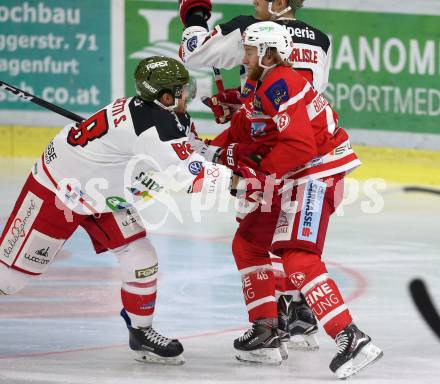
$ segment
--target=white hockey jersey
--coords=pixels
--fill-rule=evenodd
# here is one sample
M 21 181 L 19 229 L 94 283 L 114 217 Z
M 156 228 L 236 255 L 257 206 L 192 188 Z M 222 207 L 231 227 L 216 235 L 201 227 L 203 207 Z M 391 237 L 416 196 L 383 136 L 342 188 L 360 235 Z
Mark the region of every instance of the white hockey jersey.
M 185 29 L 182 36 L 180 55 L 188 68 L 215 67 L 229 69 L 241 64 L 244 54 L 244 50 L 241 42 L 243 33 L 248 26 L 260 21 L 251 16 L 238 16 L 228 22 L 218 25 L 210 32 L 200 26 L 192 26 Z M 290 58 L 295 69 L 301 73 L 314 87 L 318 92 L 322 93 L 328 85 L 331 49 L 329 37 L 318 29 L 303 22 L 295 19 L 280 18 L 274 21 L 284 26 L 289 32 L 294 43 L 294 49 Z
M 64 127 L 47 146 L 43 154 L 33 167 L 33 174 L 36 180 L 49 189 L 55 192 L 62 202 L 77 213 L 86 214 L 107 212 L 113 209 L 115 204 L 122 205 L 118 208 L 125 208 L 135 196 L 151 197 L 167 188 L 167 182 L 181 183 L 181 189 L 189 186 L 202 167 L 203 158 L 192 151 L 185 139 L 192 126 L 189 115 L 170 112 L 152 103 L 146 103 L 136 97 L 118 99 L 80 124 L 70 124 Z

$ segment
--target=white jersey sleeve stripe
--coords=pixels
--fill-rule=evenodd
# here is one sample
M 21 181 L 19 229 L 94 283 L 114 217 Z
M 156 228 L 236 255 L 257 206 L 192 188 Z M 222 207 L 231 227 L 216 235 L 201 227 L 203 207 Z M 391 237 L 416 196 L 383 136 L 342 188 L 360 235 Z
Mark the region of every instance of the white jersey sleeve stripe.
M 295 104 L 299 101 L 304 98 L 306 94 L 311 88 L 312 87 L 310 83 L 307 83 L 305 86 L 299 93 L 292 97 L 284 103 L 280 105 L 278 112 L 280 113 L 284 111 L 289 107 Z

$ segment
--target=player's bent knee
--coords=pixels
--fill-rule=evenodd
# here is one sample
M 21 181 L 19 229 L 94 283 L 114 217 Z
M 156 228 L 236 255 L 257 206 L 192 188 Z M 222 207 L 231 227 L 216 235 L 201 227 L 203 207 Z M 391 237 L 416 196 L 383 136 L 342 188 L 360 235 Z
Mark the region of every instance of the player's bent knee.
M 284 269 L 291 280 L 298 275 L 303 275 L 305 280 L 303 283 L 306 283 L 315 277 L 319 275 L 327 272 L 325 264 L 322 261 L 319 255 L 311 252 L 299 249 L 287 250 L 283 255 L 283 261 Z M 292 273 L 294 275 L 292 278 Z
M 24 288 L 27 284 L 33 277 L 32 275 L 29 275 L 14 269 L 10 268 L 5 265 L 0 263 L 0 295 L 10 295 L 15 293 L 19 291 Z
M 158 261 L 156 252 L 150 241 L 145 236 L 144 238 L 138 239 L 123 246 L 115 249 L 113 251 L 118 259 L 121 267 L 122 279 L 125 282 L 135 282 L 142 283 L 151 281 L 156 279 L 158 270 Z

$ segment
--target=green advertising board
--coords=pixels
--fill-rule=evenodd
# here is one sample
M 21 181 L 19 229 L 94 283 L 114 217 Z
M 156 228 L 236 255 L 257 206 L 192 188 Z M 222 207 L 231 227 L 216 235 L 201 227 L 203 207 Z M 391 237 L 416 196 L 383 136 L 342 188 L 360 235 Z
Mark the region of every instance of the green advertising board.
M 126 94 L 134 94 L 133 76 L 134 70 L 139 60 L 145 57 L 153 55 L 165 55 L 178 58 L 178 52 L 182 31 L 182 26 L 179 16 L 177 2 L 126 0 L 125 4 L 126 34 L 125 46 L 126 54 L 126 61 L 125 65 L 126 71 L 125 84 Z M 224 4 L 215 2 L 210 23 L 210 27 L 229 20 L 239 14 L 249 14 L 253 12 L 253 7 L 248 5 Z M 197 77 L 198 87 L 198 96 L 209 96 L 217 92 L 211 68 L 202 68 L 196 71 L 190 70 L 191 75 Z M 200 118 L 211 119 L 212 115 L 207 108 L 197 99 L 190 106 L 191 116 Z M 228 71 L 222 70 L 223 79 L 226 87 L 239 86 L 239 73 L 238 69 Z
M 330 75 L 330 82 L 326 95 L 340 115 L 340 124 L 347 127 L 427 133 L 440 133 L 440 16 L 434 16 L 368 12 L 321 10 L 312 10 L 304 9 L 300 15 L 301 19 L 319 27 L 332 37 L 332 63 Z
M 440 133 L 440 22 L 440 16 L 402 14 L 386 12 L 370 12 L 304 8 L 297 14 L 299 18 L 317 27 L 330 35 L 332 40 L 332 67 L 326 95 L 340 115 L 340 125 L 349 128 L 362 128 L 374 130 L 399 131 L 418 133 Z M 126 22 L 125 46 L 126 54 L 126 90 L 128 94 L 133 93 L 132 74 L 138 60 L 149 55 L 162 54 L 176 57 L 182 31 L 177 9 L 177 2 L 125 0 Z M 211 26 L 227 21 L 239 14 L 253 14 L 253 7 L 249 5 L 214 2 Z M 199 87 L 204 95 L 217 92 L 209 68 L 192 73 L 198 78 Z M 196 103 L 190 108 L 194 117 L 210 119 L 211 115 L 201 103 Z M 222 71 L 226 86 L 236 86 L 238 82 L 238 71 Z
M 10 84 L 37 95 L 66 109 L 75 111 L 92 112 L 111 101 L 111 78 L 110 39 L 111 33 L 110 0 L 90 0 L 86 1 L 74 0 L 29 0 L 23 1 L 10 0 L 0 2 L 0 79 Z M 40 107 L 27 103 L 0 89 L 0 110 L 36 110 L 41 111 Z

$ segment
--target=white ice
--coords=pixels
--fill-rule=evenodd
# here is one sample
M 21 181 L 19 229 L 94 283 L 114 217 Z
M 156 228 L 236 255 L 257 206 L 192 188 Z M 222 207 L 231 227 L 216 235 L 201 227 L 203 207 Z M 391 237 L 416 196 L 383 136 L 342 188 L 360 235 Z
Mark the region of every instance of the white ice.
M 188 197 L 182 194 L 177 197 L 185 221 L 180 225 L 171 215 L 167 224 L 150 236 L 159 253 L 160 275 L 155 327 L 165 335 L 179 337 L 184 345 L 186 364 L 178 367 L 147 365 L 135 362 L 127 344 L 127 331 L 120 316 L 119 275 L 116 261 L 111 254 L 95 255 L 86 234 L 79 230 L 71 239 L 45 276 L 35 281 L 16 296 L 0 297 L 0 384 L 39 383 L 117 384 L 146 383 L 297 383 L 337 382 L 327 366 L 336 350 L 334 343 L 321 329 L 319 333 L 321 348 L 318 352 L 294 352 L 279 368 L 241 364 L 234 359 L 232 341 L 248 326 L 239 280 L 229 248 L 235 228 L 233 213 L 204 212 L 202 224 L 192 222 Z M 344 216 L 334 216 L 330 224 L 324 256 L 330 272 L 339 284 L 359 328 L 367 332 L 384 351 L 384 359 L 352 379 L 360 383 L 437 383 L 440 378 L 440 343 L 417 313 L 408 293 L 408 282 L 415 277 L 422 277 L 427 282 L 435 302 L 440 310 L 440 197 L 421 193 L 403 193 L 395 184 L 383 192 L 384 208 L 378 213 L 363 213 L 360 202 L 372 201 L 364 194 L 344 209 Z M 0 227 L 4 224 L 31 164 L 28 160 L 14 162 L 2 160 L 1 174 Z M 148 214 L 148 218 L 162 214 L 159 210 Z

